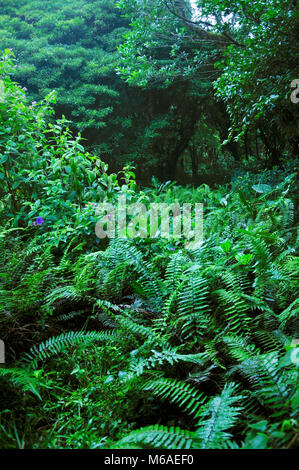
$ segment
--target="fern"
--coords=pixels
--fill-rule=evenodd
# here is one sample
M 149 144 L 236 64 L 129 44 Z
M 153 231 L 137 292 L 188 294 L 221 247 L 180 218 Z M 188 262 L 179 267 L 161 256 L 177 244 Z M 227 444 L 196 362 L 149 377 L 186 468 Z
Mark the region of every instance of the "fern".
M 200 415 L 199 411 L 202 404 L 207 400 L 206 396 L 198 391 L 190 385 L 177 380 L 164 378 L 160 378 L 160 379 L 152 381 L 148 381 L 143 387 L 145 390 L 150 391 L 155 395 L 176 404 L 189 414 L 195 419 L 199 417 Z
M 186 269 L 189 263 L 190 265 L 190 260 L 187 256 L 182 254 L 182 252 L 178 252 L 171 257 L 166 269 L 165 278 L 165 282 L 171 290 L 176 289 L 181 282 L 181 278 L 183 273 Z
M 211 320 L 210 313 L 211 311 L 208 299 L 209 288 L 205 279 L 202 279 L 196 272 L 191 274 L 186 281 L 182 285 L 178 295 L 177 307 L 178 311 L 178 318 L 175 323 L 179 326 L 182 337 L 186 340 L 191 338 L 197 340 L 201 338 L 211 326 Z
M 284 330 L 288 327 L 292 320 L 295 320 L 295 334 L 299 332 L 299 324 L 298 320 L 299 316 L 299 299 L 296 299 L 295 301 L 290 304 L 287 308 L 280 313 L 279 317 L 280 323 L 280 327 Z
M 14 385 L 15 387 L 20 388 L 25 392 L 30 392 L 36 396 L 41 400 L 41 397 L 39 391 L 39 380 L 31 374 L 33 373 L 25 369 L 15 368 L 4 368 L 0 367 L 0 378 L 2 377 L 6 379 Z
M 72 285 L 64 285 L 66 286 L 57 287 L 47 295 L 46 300 L 47 304 L 51 306 L 52 305 L 59 301 L 66 300 L 70 302 L 78 302 L 84 299 L 84 296 Z
M 110 449 L 147 448 L 178 449 L 191 449 L 193 442 L 193 433 L 182 429 L 179 427 L 168 427 L 160 425 L 152 425 L 133 431 L 111 446 Z
M 288 409 L 288 401 L 293 394 L 297 383 L 298 375 L 297 371 L 293 370 L 284 370 L 279 363 L 279 356 L 277 352 L 256 355 L 244 361 L 240 364 L 232 368 L 229 375 L 231 375 L 238 371 L 245 377 L 253 390 L 251 395 L 255 397 L 261 404 L 270 410 L 276 415 L 281 415 L 287 413 Z
M 151 448 L 184 449 L 197 448 L 205 449 L 224 448 L 229 447 L 231 434 L 226 432 L 235 425 L 241 411 L 240 407 L 232 406 L 243 397 L 239 396 L 233 396 L 236 387 L 232 383 L 225 386 L 220 396 L 212 398 L 207 404 L 199 406 L 198 395 L 192 387 L 181 384 L 178 382 L 163 379 L 147 385 L 146 388 L 166 398 L 170 398 L 177 402 L 187 410 L 191 407 L 183 404 L 189 401 L 191 396 L 192 407 L 191 412 L 195 417 L 201 417 L 195 432 L 183 430 L 179 427 L 168 427 L 160 425 L 155 425 L 149 426 L 133 431 L 111 446 L 110 448 Z
M 137 323 L 128 317 L 126 317 L 122 315 L 118 315 L 117 317 L 117 321 L 122 328 L 126 331 L 129 331 L 134 334 L 145 338 L 148 338 L 155 343 L 160 344 L 161 340 L 157 334 L 153 331 L 153 329 Z
M 255 344 L 250 344 L 247 338 L 245 337 L 234 335 L 226 335 L 221 339 L 225 346 L 225 350 L 231 357 L 239 362 L 244 361 L 253 357 L 257 354 L 259 354 L 259 350 L 257 350 Z
M 230 273 L 222 273 L 221 276 L 226 285 L 226 288 L 219 289 L 213 292 L 217 295 L 221 307 L 222 307 L 227 318 L 226 320 L 229 324 L 231 332 L 234 332 L 246 334 L 250 331 L 251 319 L 248 312 L 249 310 L 249 306 L 244 295 L 244 291 L 246 288 L 246 284 L 244 284 L 244 277 L 236 273 L 228 272 Z
M 61 315 L 57 317 L 57 321 L 68 321 L 73 319 L 74 318 L 80 317 L 90 311 L 88 310 L 90 309 L 85 309 L 77 311 L 69 312 L 71 313 Z
M 211 399 L 208 404 L 203 406 L 200 411 L 200 415 L 201 419 L 198 424 L 198 428 L 195 434 L 199 440 L 201 449 L 211 449 L 224 448 L 224 444 L 232 435 L 226 431 L 235 425 L 242 409 L 240 406 L 234 406 L 236 402 L 239 402 L 242 398 L 242 396 L 234 395 L 237 386 L 233 383 L 226 384 L 220 396 L 217 396 Z
M 35 364 L 37 360 L 41 359 L 43 360 L 63 352 L 68 348 L 77 345 L 87 345 L 91 343 L 99 341 L 103 341 L 112 342 L 119 341 L 119 337 L 115 333 L 109 332 L 100 332 L 94 331 L 88 332 L 84 332 L 70 332 L 64 333 L 56 337 L 50 338 L 44 342 L 30 349 L 30 352 L 26 354 L 27 361 L 29 361 Z

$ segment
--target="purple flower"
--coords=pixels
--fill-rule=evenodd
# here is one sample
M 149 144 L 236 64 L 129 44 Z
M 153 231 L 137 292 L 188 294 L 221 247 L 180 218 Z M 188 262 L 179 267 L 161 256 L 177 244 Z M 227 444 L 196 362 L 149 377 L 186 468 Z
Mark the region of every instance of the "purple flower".
M 32 104 L 34 106 L 38 103 L 35 101 L 33 101 Z
M 44 222 L 44 219 L 41 217 L 37 217 L 36 221 L 36 225 L 37 225 L 41 226 Z
M 170 249 L 170 250 L 175 251 L 177 249 L 173 247 L 171 248 Z

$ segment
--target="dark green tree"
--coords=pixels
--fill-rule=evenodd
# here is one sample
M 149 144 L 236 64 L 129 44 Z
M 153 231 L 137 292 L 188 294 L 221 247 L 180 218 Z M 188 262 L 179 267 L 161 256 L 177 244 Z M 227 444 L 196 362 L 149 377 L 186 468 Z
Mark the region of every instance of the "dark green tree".
M 12 47 L 18 60 L 14 77 L 28 89 L 33 100 L 37 100 L 54 89 L 57 91 L 57 113 L 66 116 L 75 123 L 77 130 L 95 129 L 99 130 L 105 127 L 119 99 L 120 81 L 114 70 L 117 60 L 116 46 L 120 43 L 123 34 L 126 30 L 128 23 L 114 7 L 113 0 L 99 0 L 87 2 L 82 0 L 70 1 L 54 0 L 50 2 L 41 1 L 15 0 L 8 2 L 0 1 L 0 48 Z

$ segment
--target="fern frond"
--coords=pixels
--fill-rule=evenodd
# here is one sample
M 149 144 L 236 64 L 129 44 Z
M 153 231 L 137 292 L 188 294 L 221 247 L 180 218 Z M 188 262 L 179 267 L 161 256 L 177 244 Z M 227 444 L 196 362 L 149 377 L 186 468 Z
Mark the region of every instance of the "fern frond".
M 25 369 L 13 368 L 4 368 L 0 367 L 0 378 L 2 377 L 6 379 L 11 382 L 14 386 L 19 387 L 25 392 L 29 391 L 36 396 L 41 400 L 41 397 L 39 391 L 39 380 L 33 376 L 31 372 Z
M 252 396 L 255 396 L 262 405 L 275 412 L 275 415 L 281 415 L 288 411 L 288 400 L 293 393 L 297 383 L 298 375 L 297 370 L 285 370 L 280 366 L 279 359 L 279 355 L 276 351 L 271 353 L 261 354 L 245 360 L 240 364 L 232 368 L 229 375 L 232 375 L 235 371 L 239 371 L 247 380 L 250 385 L 253 389 Z
M 111 332 L 99 332 L 95 331 L 87 332 L 80 331 L 76 332 L 70 332 L 64 333 L 56 337 L 52 337 L 38 345 L 31 348 L 29 353 L 26 354 L 27 361 L 33 361 L 35 362 L 40 359 L 46 359 L 52 356 L 63 352 L 69 347 L 82 344 L 87 345 L 91 343 L 99 341 L 103 341 L 112 342 L 119 341 L 119 337 L 115 333 Z
M 241 400 L 243 396 L 236 396 L 234 395 L 236 387 L 234 383 L 230 383 L 225 385 L 221 395 L 214 397 L 205 405 L 203 405 L 200 411 L 200 415 L 201 419 L 198 424 L 198 428 L 195 433 L 200 442 L 200 449 L 211 449 L 224 448 L 225 442 L 231 438 L 231 434 L 226 431 L 234 426 L 243 408 L 235 406 L 235 403 Z
M 89 312 L 89 309 L 84 309 L 82 310 L 77 311 L 69 312 L 71 313 L 61 315 L 57 317 L 57 321 L 68 321 L 74 318 L 79 317 L 88 312 Z
M 240 362 L 254 357 L 254 355 L 259 353 L 254 344 L 250 344 L 247 338 L 237 335 L 226 335 L 222 337 L 223 344 L 224 343 L 227 351 L 230 356 Z
M 209 288 L 206 280 L 198 276 L 198 274 L 194 273 L 189 277 L 185 283 L 183 283 L 178 294 L 177 308 L 178 312 L 178 318 L 176 322 L 184 339 L 200 339 L 211 326 L 211 318 L 209 315 L 211 311 L 208 299 Z
M 281 335 L 277 336 L 274 331 L 269 331 L 259 330 L 255 332 L 254 331 L 253 337 L 257 340 L 258 344 L 262 347 L 262 352 L 277 352 L 281 357 L 285 352 L 284 344 L 282 341 Z M 285 340 L 286 342 L 286 337 Z
M 248 314 L 249 309 L 243 297 L 242 291 L 221 289 L 217 289 L 214 293 L 218 296 L 220 305 L 222 306 L 231 330 L 234 332 L 246 334 L 250 331 L 251 319 Z
M 65 285 L 67 286 L 63 286 L 57 287 L 47 295 L 46 300 L 46 301 L 48 305 L 52 305 L 56 302 L 58 301 L 65 300 L 73 302 L 77 302 L 85 298 L 84 297 L 80 292 L 78 292 L 74 285 Z
M 296 299 L 295 301 L 290 304 L 287 308 L 280 313 L 279 317 L 280 323 L 280 327 L 284 330 L 285 330 L 291 321 L 294 320 L 296 321 L 298 330 L 299 332 L 299 324 L 298 320 L 299 316 L 299 299 Z
M 153 330 L 152 328 L 137 323 L 131 319 L 122 315 L 118 315 L 117 317 L 117 321 L 121 327 L 123 329 L 130 332 L 135 334 L 136 335 L 147 338 L 154 342 L 159 344 L 161 340 L 160 339 Z
M 184 256 L 181 252 L 177 252 L 171 257 L 166 269 L 165 276 L 165 281 L 167 285 L 172 289 L 170 290 L 176 289 L 180 283 L 182 274 L 190 262 L 190 260 L 185 254 Z
M 201 405 L 208 399 L 205 395 L 189 384 L 184 383 L 178 380 L 166 378 L 159 378 L 161 379 L 148 381 L 143 388 L 148 391 L 150 391 L 156 396 L 160 397 L 178 405 L 181 408 L 196 419 L 200 415 L 199 412 Z
M 114 444 L 111 448 L 120 449 L 135 448 L 180 449 L 191 449 L 193 442 L 193 433 L 182 429 L 179 427 L 168 427 L 160 425 L 152 425 L 133 431 L 129 434 Z

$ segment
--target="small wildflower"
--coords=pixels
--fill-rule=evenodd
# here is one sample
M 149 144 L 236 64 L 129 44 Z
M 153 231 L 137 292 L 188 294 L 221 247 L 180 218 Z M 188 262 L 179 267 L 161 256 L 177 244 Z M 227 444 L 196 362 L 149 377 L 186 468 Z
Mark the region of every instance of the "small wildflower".
M 37 225 L 41 226 L 44 222 L 44 219 L 41 217 L 37 217 L 36 221 L 36 225 Z
M 32 102 L 32 106 L 35 106 L 37 103 L 38 102 L 34 101 Z

